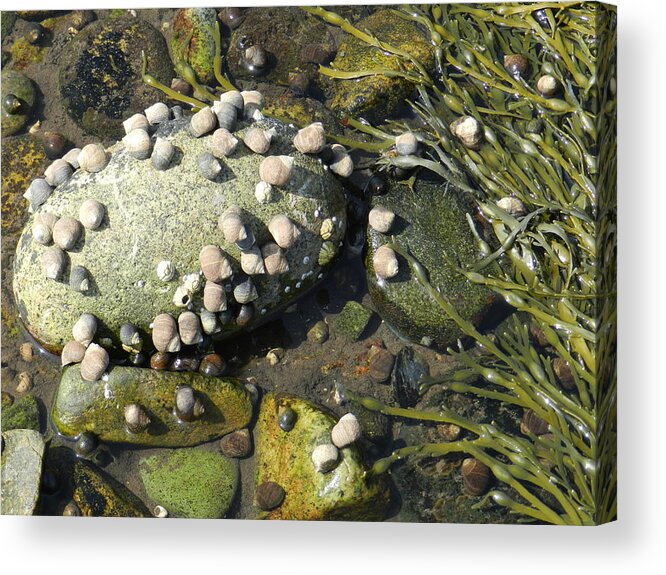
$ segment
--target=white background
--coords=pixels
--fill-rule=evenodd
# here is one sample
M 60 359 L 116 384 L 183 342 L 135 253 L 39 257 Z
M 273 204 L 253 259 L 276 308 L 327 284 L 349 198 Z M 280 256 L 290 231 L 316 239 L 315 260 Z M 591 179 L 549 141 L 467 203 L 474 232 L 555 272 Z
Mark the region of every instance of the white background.
M 146 573 L 289 573 L 425 573 L 508 574 L 530 572 L 541 574 L 664 573 L 666 505 L 664 387 L 663 362 L 666 357 L 663 315 L 666 222 L 664 208 L 666 169 L 664 111 L 666 107 L 664 75 L 666 3 L 656 0 L 617 0 L 619 19 L 619 198 L 620 254 L 619 290 L 620 346 L 620 433 L 619 520 L 612 525 L 594 528 L 329 523 L 325 524 L 245 521 L 78 519 L 0 517 L 0 573 L 18 575 L 25 573 L 117 573 L 125 575 Z M 179 7 L 187 2 L 58 3 L 58 9 L 102 7 Z M 54 8 L 50 2 L 2 2 L 2 9 Z

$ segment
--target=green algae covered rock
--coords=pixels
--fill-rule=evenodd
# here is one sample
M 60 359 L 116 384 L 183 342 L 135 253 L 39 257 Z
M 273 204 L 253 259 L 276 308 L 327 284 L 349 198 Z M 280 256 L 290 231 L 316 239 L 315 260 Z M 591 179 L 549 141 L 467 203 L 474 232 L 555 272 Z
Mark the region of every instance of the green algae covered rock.
M 140 460 L 140 475 L 145 487 L 147 495 L 156 503 L 165 507 L 171 516 L 185 518 L 203 518 L 214 519 L 224 517 L 231 505 L 237 489 L 239 476 L 237 463 L 217 453 L 196 449 L 180 449 L 165 452 Z
M 17 133 L 25 127 L 31 116 L 36 97 L 34 85 L 30 79 L 19 72 L 11 70 L 2 70 L 0 79 L 2 100 L 1 101 L 1 132 L 3 138 Z M 18 109 L 15 110 L 6 99 L 12 95 L 18 98 Z
M 341 116 L 362 117 L 373 123 L 381 122 L 399 106 L 410 93 L 414 85 L 402 77 L 378 74 L 357 79 L 335 80 L 333 84 L 333 95 L 330 107 Z M 379 40 L 409 53 L 427 69 L 435 68 L 435 56 L 433 48 L 415 25 L 398 16 L 390 9 L 378 11 L 355 24 L 356 28 L 368 32 Z M 400 59 L 367 44 L 355 37 L 348 35 L 338 49 L 337 55 L 330 68 L 348 72 L 385 70 L 400 71 Z
M 457 326 L 414 279 L 406 261 L 398 255 L 399 275 L 387 280 L 382 279 L 374 273 L 373 258 L 375 251 L 393 237 L 398 245 L 408 249 L 427 271 L 430 283 L 448 299 L 462 316 L 478 324 L 496 300 L 490 289 L 470 283 L 446 262 L 444 254 L 466 265 L 480 259 L 478 244 L 466 219 L 466 214 L 474 214 L 473 203 L 452 186 L 432 183 L 418 180 L 413 189 L 406 185 L 392 182 L 386 195 L 375 197 L 371 204 L 384 206 L 396 214 L 395 221 L 387 236 L 368 227 L 368 249 L 366 264 L 369 291 L 381 317 L 402 336 L 417 343 L 430 341 L 439 347 L 444 348 L 464 336 Z
M 55 396 L 52 412 L 52 419 L 59 432 L 66 436 L 75 436 L 85 431 L 93 432 L 103 441 L 149 446 L 167 446 L 176 447 L 196 445 L 222 436 L 230 432 L 247 426 L 252 416 L 252 405 L 248 393 L 238 381 L 231 378 L 215 378 L 195 373 L 160 372 L 155 370 L 115 366 L 108 372 L 108 381 L 87 382 L 81 376 L 79 366 L 72 366 L 65 369 Z M 204 404 L 205 412 L 200 418 L 188 423 L 181 422 L 173 412 L 177 385 L 190 385 Z M 131 434 L 125 427 L 124 407 L 131 403 L 139 403 L 152 421 L 145 431 Z
M 173 20 L 173 32 L 170 42 L 172 60 L 178 72 L 178 65 L 181 60 L 188 64 L 194 72 L 198 81 L 203 84 L 210 85 L 215 83 L 213 61 L 215 53 L 213 30 L 218 17 L 214 8 L 188 8 L 178 10 Z
M 2 412 L 1 425 L 3 431 L 18 429 L 30 429 L 36 431 L 40 431 L 39 416 L 39 406 L 36 398 L 31 394 L 27 394 L 7 408 L 3 406 Z
M 2 515 L 30 515 L 34 513 L 38 501 L 41 482 L 42 462 L 45 445 L 42 437 L 37 431 L 26 429 L 16 429 L 2 432 L 4 445 L 1 458 L 2 476 L 2 494 L 1 509 Z
M 257 486 L 265 482 L 275 482 L 283 488 L 286 493 L 283 504 L 266 515 L 270 519 L 315 520 L 353 520 L 370 521 L 383 519 L 386 515 L 390 500 L 388 487 L 382 479 L 366 480 L 363 475 L 366 469 L 359 449 L 356 444 L 340 449 L 340 462 L 334 470 L 324 474 L 317 472 L 311 459 L 312 452 L 318 445 L 330 443 L 331 430 L 336 422 L 335 418 L 309 402 L 297 397 L 281 394 L 269 394 L 263 398 L 256 428 Z M 278 425 L 278 409 L 283 406 L 289 407 L 296 412 L 297 418 L 292 430 L 286 433 Z
M 357 302 L 353 301 L 349 301 L 345 305 L 341 312 L 333 321 L 332 330 L 335 335 L 349 340 L 350 341 L 355 341 L 359 339 L 367 326 L 372 316 L 372 312 Z
M 241 253 L 236 244 L 227 242 L 217 223 L 221 214 L 233 203 L 241 208 L 244 222 L 252 231 L 257 249 L 275 241 L 267 226 L 273 216 L 286 215 L 300 232 L 294 244 L 283 250 L 289 269 L 280 275 L 259 274 L 251 276 L 259 296 L 249 304 L 254 307 L 254 318 L 248 329 L 269 317 L 270 313 L 286 305 L 321 278 L 325 269 L 317 261 L 323 242 L 319 230 L 326 219 L 336 222 L 330 240 L 339 250 L 346 226 L 346 205 L 341 186 L 316 158 L 297 153 L 291 144 L 297 129 L 268 119 L 254 124 L 276 129 L 268 154 L 293 156 L 292 174 L 286 185 L 275 187 L 272 202 L 259 203 L 254 190 L 260 180 L 259 167 L 265 156 L 252 153 L 240 142 L 235 153 L 224 160 L 224 166 L 214 182 L 199 174 L 198 157 L 209 150 L 212 136 L 194 138 L 187 133 L 188 118 L 162 123 L 156 134 L 171 141 L 178 150 L 172 164 L 166 171 L 157 171 L 150 160 L 138 160 L 127 153 L 122 142 L 113 147 L 110 162 L 100 173 L 75 172 L 69 180 L 58 187 L 39 210 L 78 218 L 80 205 L 90 197 L 104 204 L 107 213 L 99 230 L 86 230 L 73 250 L 67 252 L 69 264 L 59 282 L 45 278 L 40 259 L 46 248 L 32 239 L 31 227 L 34 216 L 29 219 L 18 242 L 14 268 L 14 292 L 20 316 L 29 331 L 48 349 L 58 352 L 71 337 L 71 328 L 82 313 L 91 313 L 99 319 L 98 337 L 109 337 L 118 347 L 120 325 L 129 321 L 148 334 L 154 317 L 164 312 L 177 316 L 187 308 L 173 299 L 185 276 L 200 273 L 199 255 L 203 246 L 213 244 L 225 251 L 234 271 L 234 277 L 226 281 L 228 313 L 235 317 L 241 310 L 231 290 L 245 277 L 240 268 Z M 69 288 L 69 271 L 75 264 L 88 269 L 92 287 L 84 294 Z M 162 282 L 155 269 L 162 260 L 171 261 L 177 273 L 172 281 Z M 189 302 L 196 313 L 203 308 L 203 281 Z M 242 329 L 236 322 L 226 320 L 217 337 L 228 336 Z M 240 139 L 248 128 L 246 123 L 236 134 Z

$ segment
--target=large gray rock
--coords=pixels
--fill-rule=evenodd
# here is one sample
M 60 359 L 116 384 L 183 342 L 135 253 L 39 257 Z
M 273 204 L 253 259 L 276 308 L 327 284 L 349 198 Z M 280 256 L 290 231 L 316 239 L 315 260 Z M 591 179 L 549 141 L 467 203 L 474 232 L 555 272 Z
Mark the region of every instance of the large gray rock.
M 317 158 L 300 154 L 291 146 L 295 129 L 274 121 L 263 120 L 263 127 L 273 126 L 277 131 L 268 153 L 272 155 L 288 154 L 295 158 L 291 178 L 284 186 L 275 189 L 275 202 L 260 204 L 254 195 L 263 156 L 252 153 L 240 143 L 214 182 L 199 175 L 197 157 L 210 149 L 210 135 L 195 140 L 187 131 L 188 119 L 170 121 L 160 126 L 158 135 L 170 139 L 177 149 L 177 155 L 168 171 L 157 171 L 149 160 L 137 160 L 127 154 L 122 143 L 113 146 L 110 163 L 100 173 L 84 173 L 79 170 L 55 191 L 38 211 L 78 217 L 80 204 L 90 197 L 106 205 L 106 216 L 99 230 L 86 230 L 78 244 L 68 254 L 69 264 L 60 282 L 46 279 L 39 260 L 47 248 L 32 239 L 31 228 L 34 215 L 28 222 L 18 243 L 14 273 L 14 291 L 20 315 L 30 332 L 49 349 L 58 350 L 71 338 L 71 327 L 83 312 L 93 313 L 100 321 L 99 335 L 112 337 L 116 345 L 120 326 L 125 322 L 132 322 L 146 332 L 157 313 L 168 312 L 175 316 L 186 309 L 173 304 L 174 294 L 184 275 L 200 272 L 199 253 L 203 245 L 216 244 L 227 252 L 235 272 L 234 282 L 240 277 L 240 252 L 236 245 L 226 243 L 218 225 L 219 216 L 231 203 L 240 206 L 259 247 L 273 240 L 266 225 L 273 215 L 286 214 L 298 227 L 300 235 L 295 244 L 284 251 L 289 265 L 289 271 L 279 276 L 253 275 L 258 294 L 252 326 L 314 284 L 324 271 L 317 260 L 324 241 L 319 230 L 327 218 L 335 222 L 329 242 L 336 252 L 346 229 L 345 196 L 337 180 L 325 170 Z M 71 267 L 76 265 L 87 267 L 92 280 L 89 292 L 84 294 L 71 290 L 68 284 Z M 156 265 L 164 259 L 173 262 L 177 272 L 174 281 L 164 283 L 156 276 Z M 197 313 L 202 307 L 203 289 L 194 294 L 191 303 Z M 233 321 L 222 328 L 222 335 L 234 334 L 239 328 Z M 229 308 L 237 314 L 239 307 L 228 292 Z M 241 138 L 246 127 L 235 134 Z
M 1 433 L 4 444 L 1 461 L 2 471 L 2 496 L 1 511 L 3 515 L 33 515 L 39 496 L 41 481 L 42 463 L 45 445 L 41 435 L 37 431 L 22 429 L 17 429 Z

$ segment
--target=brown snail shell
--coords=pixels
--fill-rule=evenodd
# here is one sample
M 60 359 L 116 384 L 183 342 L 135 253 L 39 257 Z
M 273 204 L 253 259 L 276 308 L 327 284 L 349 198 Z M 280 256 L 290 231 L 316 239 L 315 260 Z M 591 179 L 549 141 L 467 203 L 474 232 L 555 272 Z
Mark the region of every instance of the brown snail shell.
M 333 470 L 337 466 L 339 458 L 339 452 L 336 446 L 331 444 L 318 445 L 312 452 L 311 459 L 317 472 L 322 473 L 326 473 Z
M 396 254 L 392 249 L 385 245 L 378 248 L 373 257 L 373 267 L 376 274 L 380 277 L 385 279 L 389 279 L 396 276 L 399 270 L 399 266 Z
M 247 429 L 241 429 L 225 435 L 220 441 L 220 449 L 223 455 L 230 458 L 244 458 L 248 456 L 252 449 L 252 443 L 250 431 Z
M 475 496 L 480 496 L 486 492 L 490 483 L 491 477 L 491 471 L 489 467 L 475 458 L 466 458 L 462 463 L 461 468 L 461 472 L 463 480 L 463 484 L 469 493 Z
M 41 178 L 37 178 L 32 181 L 29 187 L 23 195 L 24 198 L 30 202 L 33 211 L 43 205 L 50 196 L 53 190 L 53 189 L 45 179 Z
M 164 171 L 168 169 L 175 155 L 175 148 L 170 141 L 160 137 L 157 137 L 151 156 L 151 161 L 153 165 L 157 170 Z
M 236 149 L 239 141 L 227 128 L 219 128 L 213 133 L 210 144 L 210 151 L 216 158 L 221 159 L 231 155 Z
M 69 283 L 72 290 L 82 293 L 84 293 L 88 291 L 90 287 L 89 272 L 85 267 L 76 265 L 72 267 L 70 274 L 70 279 Z
M 254 246 L 249 250 L 241 252 L 240 261 L 241 268 L 243 272 L 249 275 L 256 275 L 265 274 L 266 270 L 261 251 L 257 246 Z
M 390 210 L 384 206 L 378 205 L 371 209 L 368 216 L 369 225 L 376 231 L 385 234 L 389 232 L 395 220 L 395 214 Z
M 175 319 L 169 313 L 161 313 L 153 320 L 152 337 L 153 343 L 157 351 L 166 352 L 176 352 L 180 350 L 181 344 Z
M 217 124 L 217 118 L 211 107 L 205 107 L 193 115 L 190 122 L 190 131 L 193 136 L 198 138 L 214 130 Z
M 250 304 L 242 305 L 235 319 L 237 326 L 244 327 L 250 324 L 254 316 L 254 307 Z
M 203 336 L 200 323 L 199 318 L 196 314 L 190 311 L 187 311 L 180 314 L 178 318 L 178 325 L 180 337 L 183 344 L 188 345 L 193 345 L 203 341 Z
M 520 429 L 523 434 L 528 435 L 528 434 L 541 435 L 548 433 L 549 429 L 549 424 L 541 418 L 531 409 L 526 409 L 520 423 Z
M 86 348 L 83 344 L 75 340 L 72 340 L 65 344 L 61 353 L 61 364 L 63 367 L 70 364 L 79 363 L 83 360 L 85 354 Z
M 150 361 L 150 365 L 151 369 L 158 370 L 166 370 L 170 364 L 171 358 L 171 354 L 167 352 L 156 352 L 151 356 Z
M 81 364 L 80 370 L 82 378 L 87 381 L 96 381 L 101 378 L 103 374 L 106 370 L 109 364 L 109 356 L 106 350 L 102 347 L 94 343 L 90 343 L 87 348 Z
M 134 129 L 121 139 L 129 155 L 139 160 L 144 160 L 150 157 L 152 149 L 150 136 L 144 129 Z
M 250 303 L 258 298 L 258 294 L 255 286 L 251 278 L 248 277 L 242 281 L 235 287 L 233 292 L 235 300 L 239 303 L 244 304 Z
M 262 255 L 265 268 L 267 274 L 272 276 L 281 274 L 287 272 L 289 269 L 289 265 L 282 249 L 275 243 L 270 242 L 261 247 L 261 255 Z
M 53 225 L 53 240 L 56 245 L 64 250 L 69 250 L 75 246 L 81 236 L 82 228 L 80 222 L 71 216 L 63 216 Z
M 219 223 L 219 227 L 223 232 L 225 239 L 228 243 L 234 243 L 248 239 L 248 231 L 242 220 L 240 208 L 236 205 L 232 205 L 220 216 Z
M 478 150 L 483 142 L 484 136 L 483 126 L 474 118 L 470 116 L 462 116 L 451 123 L 449 127 L 451 131 L 460 141 L 465 147 L 474 150 Z
M 551 75 L 546 74 L 542 76 L 537 80 L 536 87 L 538 92 L 545 98 L 550 98 L 556 95 L 559 89 L 559 83 L 557 79 Z
M 176 387 L 175 402 L 175 412 L 179 419 L 183 421 L 189 422 L 202 416 L 204 412 L 204 406 L 201 400 L 196 395 L 193 389 L 190 386 L 180 385 Z
M 227 299 L 225 290 L 223 286 L 217 283 L 211 281 L 207 281 L 204 288 L 203 299 L 204 308 L 209 312 L 216 313 L 227 310 Z
M 503 63 L 504 67 L 512 76 L 516 77 L 524 75 L 527 71 L 528 67 L 528 63 L 527 59 L 523 56 L 519 54 L 508 54 L 504 56 Z
M 555 357 L 551 362 L 551 365 L 558 382 L 562 388 L 568 391 L 572 391 L 576 389 L 575 381 L 572 370 L 567 361 L 559 357 Z
M 80 169 L 86 172 L 95 173 L 104 169 L 108 163 L 110 158 L 105 149 L 100 143 L 92 143 L 83 147 L 77 157 Z
M 213 245 L 207 245 L 202 248 L 199 257 L 199 262 L 205 278 L 210 281 L 218 283 L 233 276 L 233 270 L 229 261 L 225 256 L 224 252 L 217 246 Z
M 233 105 L 238 110 L 242 112 L 244 107 L 244 101 L 243 97 L 239 91 L 235 90 L 229 90 L 229 91 L 222 93 L 219 98 L 219 101 L 223 103 L 229 103 Z
M 278 507 L 283 503 L 285 496 L 285 491 L 281 486 L 274 482 L 264 482 L 256 487 L 255 498 L 256 504 L 261 510 L 268 511 L 272 510 Z
M 271 218 L 268 224 L 268 229 L 274 239 L 276 244 L 281 248 L 286 249 L 294 245 L 300 235 L 300 232 L 296 225 L 284 214 L 277 214 Z
M 215 101 L 212 108 L 217 120 L 218 127 L 231 131 L 235 130 L 238 110 L 233 104 L 227 102 Z
M 248 129 L 243 138 L 244 143 L 249 149 L 258 154 L 264 154 L 269 150 L 272 138 L 272 134 L 271 131 L 261 129 L 253 126 L 252 128 Z
M 63 250 L 56 246 L 53 246 L 44 251 L 41 257 L 41 264 L 46 278 L 57 281 L 61 277 L 67 263 L 67 256 Z
M 80 166 L 78 160 L 78 156 L 81 151 L 81 148 L 73 148 L 63 155 L 62 159 L 70 164 L 74 170 L 78 169 Z
M 72 166 L 66 161 L 62 159 L 56 159 L 47 167 L 44 173 L 45 179 L 48 184 L 55 187 L 67 181 L 73 172 Z
M 284 156 L 267 156 L 261 163 L 259 169 L 260 179 L 274 186 L 284 186 L 289 180 L 293 165 L 293 157 Z
M 212 353 L 204 356 L 201 360 L 199 367 L 200 372 L 205 375 L 215 377 L 222 375 L 226 369 L 226 363 L 222 357 L 218 354 Z
M 141 405 L 137 403 L 132 403 L 124 406 L 124 417 L 127 429 L 132 433 L 139 433 L 145 431 L 152 422 Z
M 32 227 L 32 235 L 34 240 L 43 245 L 49 245 L 52 241 L 53 226 L 58 219 L 57 216 L 47 212 L 42 212 L 35 215 Z
M 351 157 L 343 146 L 339 144 L 334 144 L 331 148 L 333 155 L 332 161 L 329 165 L 330 170 L 334 173 L 344 178 L 350 177 L 353 172 L 354 165 Z
M 94 315 L 87 313 L 83 313 L 79 318 L 74 325 L 72 329 L 72 334 L 75 341 L 77 341 L 87 348 L 92 341 L 96 333 L 98 324 L 97 319 Z
M 203 152 L 197 157 L 198 171 L 203 177 L 209 180 L 214 181 L 222 169 L 220 162 L 216 159 L 214 155 L 209 152 Z
M 296 149 L 303 154 L 313 154 L 321 152 L 324 148 L 326 144 L 326 137 L 323 125 L 321 122 L 316 122 L 298 131 L 298 132 L 294 138 L 293 143 Z
M 342 416 L 332 429 L 331 434 L 332 443 L 338 448 L 343 448 L 353 443 L 359 439 L 361 435 L 361 427 L 356 417 L 352 413 L 348 413 Z
M 144 114 L 137 113 L 132 116 L 124 121 L 122 124 L 125 131 L 126 135 L 132 131 L 136 129 L 142 129 L 148 132 L 150 124 L 148 120 Z
M 79 216 L 81 224 L 88 229 L 97 229 L 101 224 L 104 218 L 105 212 L 105 206 L 95 199 L 86 199 L 81 205 L 79 211 Z
M 166 121 L 170 119 L 170 111 L 167 105 L 161 102 L 157 102 L 144 110 L 145 116 L 149 124 L 153 125 L 161 123 Z
M 416 153 L 419 145 L 416 136 L 411 132 L 406 132 L 396 137 L 395 142 L 395 148 L 398 155 L 403 156 L 412 155 Z

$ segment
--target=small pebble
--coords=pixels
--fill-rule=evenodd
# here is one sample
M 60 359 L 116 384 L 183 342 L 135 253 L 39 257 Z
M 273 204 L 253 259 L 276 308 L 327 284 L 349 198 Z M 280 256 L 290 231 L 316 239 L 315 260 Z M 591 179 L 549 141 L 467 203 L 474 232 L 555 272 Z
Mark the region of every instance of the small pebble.
M 77 517 L 81 515 L 80 509 L 74 501 L 68 502 L 63 511 L 62 516 Z
M 395 361 L 395 357 L 386 349 L 377 345 L 373 345 L 368 355 L 369 371 L 369 377 L 376 383 L 385 383 L 390 377 Z
M 310 342 L 321 344 L 328 340 L 329 334 L 328 324 L 324 320 L 320 320 L 313 325 L 307 332 L 307 338 Z
M 461 428 L 457 425 L 449 423 L 445 423 L 437 425 L 437 430 L 440 436 L 443 440 L 448 442 L 457 440 L 459 437 L 461 432 Z
M 159 518 L 167 518 L 168 516 L 168 512 L 166 508 L 160 505 L 156 505 L 153 510 L 153 513 L 154 517 Z

